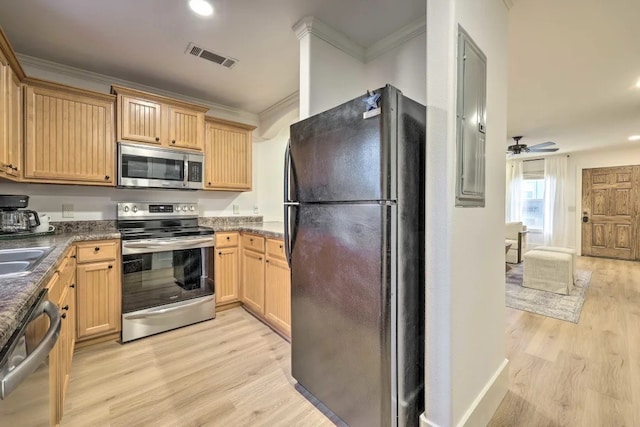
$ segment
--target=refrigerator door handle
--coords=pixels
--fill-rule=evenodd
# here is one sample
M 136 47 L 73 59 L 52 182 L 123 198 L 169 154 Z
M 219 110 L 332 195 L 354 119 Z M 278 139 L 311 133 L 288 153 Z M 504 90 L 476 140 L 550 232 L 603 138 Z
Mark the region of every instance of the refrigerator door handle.
M 289 215 L 289 207 L 298 205 L 299 203 L 290 201 L 289 196 L 290 158 L 290 139 L 286 145 L 284 164 L 284 193 L 283 197 L 284 205 L 284 235 L 285 255 L 289 268 L 291 268 L 291 237 Z

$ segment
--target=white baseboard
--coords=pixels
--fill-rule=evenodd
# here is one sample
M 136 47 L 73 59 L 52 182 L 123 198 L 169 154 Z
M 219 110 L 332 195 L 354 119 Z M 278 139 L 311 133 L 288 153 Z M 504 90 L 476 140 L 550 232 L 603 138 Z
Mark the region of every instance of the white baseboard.
M 479 394 L 457 425 L 457 427 L 475 427 L 486 426 L 500 404 L 508 390 L 508 367 L 509 361 L 505 358 L 500 366 Z M 436 423 L 429 419 L 424 412 L 420 417 L 420 427 L 441 427 Z

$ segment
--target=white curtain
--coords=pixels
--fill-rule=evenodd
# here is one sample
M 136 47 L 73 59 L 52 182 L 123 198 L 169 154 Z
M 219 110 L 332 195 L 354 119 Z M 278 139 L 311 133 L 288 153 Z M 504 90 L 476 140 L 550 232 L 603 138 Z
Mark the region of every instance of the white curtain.
M 522 196 L 523 174 L 523 162 L 520 160 L 515 160 L 513 161 L 508 161 L 506 166 L 507 168 L 506 174 L 507 178 L 506 193 L 506 205 L 505 218 L 506 222 L 517 221 L 522 221 L 522 209 L 523 205 Z
M 544 174 L 545 187 L 544 204 L 544 226 L 543 230 L 544 238 L 544 244 L 553 246 L 568 247 L 568 224 L 566 188 L 567 176 L 567 156 L 553 156 L 545 159 Z

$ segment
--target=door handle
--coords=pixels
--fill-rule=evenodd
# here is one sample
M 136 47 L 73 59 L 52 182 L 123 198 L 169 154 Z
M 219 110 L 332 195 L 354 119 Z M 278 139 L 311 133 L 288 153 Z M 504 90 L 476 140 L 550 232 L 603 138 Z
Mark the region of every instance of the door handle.
M 587 211 L 583 211 L 583 215 L 582 220 L 583 223 L 587 223 L 589 220 L 588 212 Z

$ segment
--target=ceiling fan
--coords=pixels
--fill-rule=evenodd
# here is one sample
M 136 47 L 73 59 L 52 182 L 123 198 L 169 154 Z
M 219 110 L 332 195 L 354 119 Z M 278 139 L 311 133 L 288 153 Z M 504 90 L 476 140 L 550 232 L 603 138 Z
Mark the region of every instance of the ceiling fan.
M 513 138 L 516 143 L 507 147 L 507 152 L 515 155 L 519 154 L 523 152 L 534 152 L 538 153 L 545 152 L 555 152 L 559 150 L 559 148 L 545 148 L 556 144 L 550 141 L 530 146 L 528 146 L 525 144 L 520 144 L 519 142 L 522 138 L 522 136 L 514 136 Z

